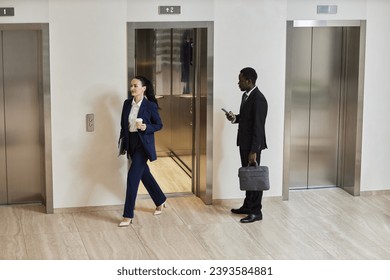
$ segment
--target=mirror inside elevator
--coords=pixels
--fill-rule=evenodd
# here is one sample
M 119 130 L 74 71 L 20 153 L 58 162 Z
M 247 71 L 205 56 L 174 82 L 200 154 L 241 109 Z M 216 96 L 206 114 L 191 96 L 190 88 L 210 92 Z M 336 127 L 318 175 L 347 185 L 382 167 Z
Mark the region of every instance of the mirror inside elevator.
M 208 168 L 210 160 L 211 148 L 207 149 L 209 136 L 207 131 L 212 119 L 208 107 L 212 99 L 211 93 L 212 87 L 210 76 L 212 72 L 212 66 L 208 58 L 212 56 L 211 43 L 212 28 L 208 25 L 171 23 L 132 24 L 128 23 L 128 76 L 129 80 L 136 75 L 142 75 L 148 78 L 153 82 L 159 107 L 159 111 L 163 124 L 163 129 L 155 134 L 158 160 L 149 163 L 152 172 L 165 193 L 169 195 L 197 195 L 207 204 L 211 204 L 211 174 Z M 142 185 L 140 186 L 139 194 L 148 194 Z
M 358 195 L 360 191 L 360 164 L 362 113 L 365 28 L 365 23 L 360 21 L 315 22 L 311 21 L 288 21 L 287 26 L 286 85 L 284 173 L 284 182 L 283 195 L 285 199 L 289 189 L 310 189 L 315 188 L 338 187 L 342 188 L 353 195 Z

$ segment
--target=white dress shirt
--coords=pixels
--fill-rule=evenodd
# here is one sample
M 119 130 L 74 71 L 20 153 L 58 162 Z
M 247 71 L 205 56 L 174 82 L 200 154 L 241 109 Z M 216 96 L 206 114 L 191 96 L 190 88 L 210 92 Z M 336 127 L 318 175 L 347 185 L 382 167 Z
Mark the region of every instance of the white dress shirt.
M 130 112 L 128 122 L 129 120 L 129 131 L 132 132 L 137 132 L 138 130 L 136 127 L 136 120 L 138 115 L 139 109 L 141 105 L 143 98 L 138 102 L 137 104 L 133 98 L 131 110 Z

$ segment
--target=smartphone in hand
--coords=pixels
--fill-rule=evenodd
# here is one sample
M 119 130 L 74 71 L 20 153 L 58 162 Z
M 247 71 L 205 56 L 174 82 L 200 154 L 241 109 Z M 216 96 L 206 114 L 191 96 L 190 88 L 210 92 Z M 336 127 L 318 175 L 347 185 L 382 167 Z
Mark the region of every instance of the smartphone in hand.
M 228 112 L 226 109 L 222 108 L 221 109 L 225 114 L 226 118 L 230 121 L 236 120 L 235 119 L 235 117 L 233 113 L 232 112 Z

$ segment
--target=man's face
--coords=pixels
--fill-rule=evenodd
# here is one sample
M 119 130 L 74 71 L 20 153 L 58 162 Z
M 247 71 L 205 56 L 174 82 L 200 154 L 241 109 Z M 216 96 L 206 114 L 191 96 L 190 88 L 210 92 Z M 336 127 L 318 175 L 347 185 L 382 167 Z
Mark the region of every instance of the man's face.
M 242 74 L 241 72 L 239 75 L 239 80 L 238 84 L 241 91 L 247 91 L 249 87 L 250 83 L 250 81 L 245 78 Z

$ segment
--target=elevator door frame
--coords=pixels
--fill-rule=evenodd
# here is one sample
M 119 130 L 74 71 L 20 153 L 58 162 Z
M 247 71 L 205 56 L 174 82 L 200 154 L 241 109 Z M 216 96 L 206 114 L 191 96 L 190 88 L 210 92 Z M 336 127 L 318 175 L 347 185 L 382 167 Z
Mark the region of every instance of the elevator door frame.
M 46 209 L 46 213 L 54 213 L 53 203 L 52 165 L 51 122 L 51 104 L 50 81 L 50 68 L 49 45 L 49 23 L 31 23 L 22 24 L 16 23 L 14 24 L 0 24 L 0 30 L 3 31 L 22 30 L 20 31 L 32 30 L 40 32 L 39 39 L 40 41 L 39 46 L 38 63 L 40 67 L 39 91 L 39 97 L 41 100 L 41 128 L 42 131 L 41 136 L 43 157 L 43 183 L 41 191 L 42 202 Z
M 296 20 L 294 21 L 287 21 L 287 40 L 289 37 L 289 25 L 294 28 L 305 27 L 360 27 L 359 54 L 358 52 L 359 61 L 357 77 L 358 81 L 357 80 L 356 123 L 356 134 L 354 155 L 353 177 L 350 185 L 343 187 L 344 174 L 343 173 L 343 166 L 347 156 L 343 155 L 339 155 L 338 160 L 339 165 L 338 169 L 340 173 L 338 180 L 344 190 L 352 195 L 356 196 L 360 194 L 361 155 L 362 135 L 363 98 L 364 92 L 364 71 L 365 49 L 365 41 L 366 23 L 365 21 L 353 20 L 320 21 L 314 20 Z M 290 168 L 290 158 L 291 148 L 290 150 L 291 141 L 290 137 L 291 133 L 291 120 L 292 98 L 292 84 L 289 76 L 289 72 L 291 68 L 291 50 L 286 47 L 286 70 L 285 105 L 285 117 L 284 140 L 283 180 L 282 196 L 283 200 L 289 200 L 290 182 L 290 176 L 289 172 Z M 341 142 L 347 139 L 341 139 L 340 146 L 341 146 L 346 144 Z M 287 41 L 287 47 L 290 43 Z
M 207 55 L 206 59 L 207 69 L 195 69 L 195 91 L 200 93 L 194 101 L 195 117 L 195 130 L 194 149 L 195 154 L 192 175 L 193 187 L 193 191 L 196 196 L 200 197 L 205 204 L 212 204 L 212 188 L 213 174 L 212 163 L 213 157 L 212 150 L 213 136 L 212 138 L 213 122 L 213 47 L 214 27 L 213 22 L 127 22 L 127 49 L 128 59 L 127 63 L 128 67 L 128 77 L 134 76 L 135 72 L 135 29 L 206 29 L 207 31 L 207 41 Z M 207 81 L 199 82 L 200 70 L 207 70 Z M 206 111 L 205 116 L 201 116 L 201 102 Z M 202 124 L 206 125 L 205 130 L 205 136 L 201 132 L 200 127 Z M 200 57 L 195 54 L 195 59 Z M 194 52 L 197 51 L 195 47 Z M 203 92 L 205 90 L 208 92 Z

